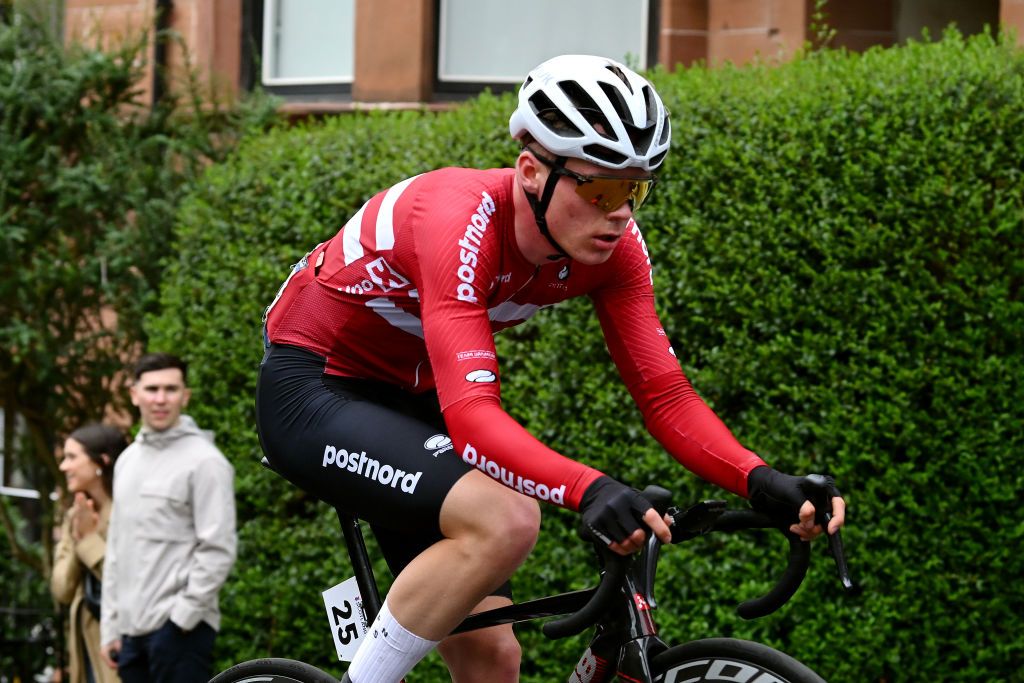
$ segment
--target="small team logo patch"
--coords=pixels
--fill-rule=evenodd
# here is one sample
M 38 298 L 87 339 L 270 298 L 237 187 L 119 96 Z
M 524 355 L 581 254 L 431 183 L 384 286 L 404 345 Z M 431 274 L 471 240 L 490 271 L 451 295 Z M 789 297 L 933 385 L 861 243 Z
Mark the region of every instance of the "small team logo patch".
M 496 382 L 497 379 L 495 373 L 489 370 L 483 369 L 478 369 L 469 372 L 465 377 L 467 381 L 477 383 L 491 383 Z
M 427 450 L 436 450 L 452 443 L 448 436 L 441 434 L 437 434 L 427 439 L 424 443 L 424 448 Z
M 431 451 L 433 456 L 436 457 L 443 453 L 453 449 L 453 444 L 450 438 L 443 434 L 437 434 L 427 439 L 424 443 L 424 447 L 427 451 Z
M 496 355 L 494 351 L 483 349 L 474 349 L 474 350 L 457 351 L 456 357 L 458 361 L 475 360 L 483 359 L 488 360 L 496 360 Z

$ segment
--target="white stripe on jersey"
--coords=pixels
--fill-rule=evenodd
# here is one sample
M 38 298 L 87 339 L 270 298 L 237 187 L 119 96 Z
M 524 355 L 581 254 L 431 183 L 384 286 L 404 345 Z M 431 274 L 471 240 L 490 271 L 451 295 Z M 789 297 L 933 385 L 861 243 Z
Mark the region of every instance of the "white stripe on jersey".
M 488 314 L 490 320 L 496 322 L 525 321 L 534 315 L 542 307 L 534 304 L 517 304 L 511 301 L 507 301 L 489 309 Z
M 362 245 L 360 241 L 362 218 L 367 205 L 365 203 L 343 228 L 343 247 L 346 266 L 357 260 L 363 256 L 364 252 Z
M 399 329 L 422 339 L 424 335 L 421 320 L 415 316 L 398 307 L 388 297 L 380 297 L 367 301 L 365 305 L 383 318 L 390 324 Z
M 385 194 L 378 215 L 376 225 L 376 251 L 380 251 L 393 249 L 395 237 L 394 232 L 394 207 L 400 196 L 412 181 L 419 176 L 413 176 L 391 187 Z

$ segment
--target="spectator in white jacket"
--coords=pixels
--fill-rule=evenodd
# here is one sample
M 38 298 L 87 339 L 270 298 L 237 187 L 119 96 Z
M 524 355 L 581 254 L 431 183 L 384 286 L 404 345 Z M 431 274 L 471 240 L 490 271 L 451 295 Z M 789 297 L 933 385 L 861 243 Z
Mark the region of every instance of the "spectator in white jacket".
M 142 427 L 135 441 L 118 457 L 114 474 L 114 499 L 107 537 L 107 550 L 103 578 L 101 621 L 102 657 L 109 666 L 117 669 L 123 683 L 191 683 L 210 679 L 213 645 L 220 622 L 218 596 L 236 557 L 236 525 L 232 466 L 213 443 L 212 436 L 182 412 L 188 403 L 187 366 L 180 358 L 169 354 L 146 354 L 136 363 L 130 399 L 140 412 Z

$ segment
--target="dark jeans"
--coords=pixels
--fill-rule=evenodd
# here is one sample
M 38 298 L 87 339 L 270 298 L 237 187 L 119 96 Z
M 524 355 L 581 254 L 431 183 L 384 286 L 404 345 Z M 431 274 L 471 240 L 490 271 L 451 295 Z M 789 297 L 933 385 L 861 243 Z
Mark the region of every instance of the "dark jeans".
M 93 671 L 93 666 L 86 650 L 82 648 L 83 661 L 87 683 L 95 683 L 95 675 Z
M 201 622 L 191 631 L 185 632 L 169 619 L 157 631 L 141 636 L 124 636 L 118 662 L 118 673 L 123 683 L 206 683 L 211 677 L 212 651 L 216 633 L 207 623 Z

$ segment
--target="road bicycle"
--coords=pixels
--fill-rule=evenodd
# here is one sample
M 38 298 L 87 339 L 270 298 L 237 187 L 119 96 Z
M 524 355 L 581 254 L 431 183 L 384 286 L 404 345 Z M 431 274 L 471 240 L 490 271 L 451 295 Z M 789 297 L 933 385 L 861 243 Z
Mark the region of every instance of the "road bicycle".
M 640 683 L 698 683 L 702 681 L 749 683 L 824 683 L 824 679 L 794 658 L 760 643 L 731 638 L 706 638 L 671 647 L 659 638 L 652 611 L 658 606 L 654 594 L 657 562 L 663 545 L 652 533 L 639 553 L 623 558 L 591 540 L 601 565 L 601 579 L 596 587 L 542 598 L 470 615 L 452 634 L 498 625 L 560 616 L 542 625 L 543 634 L 554 639 L 575 635 L 595 625 L 595 635 L 567 679 L 571 683 L 603 683 L 618 680 Z M 683 510 L 670 505 L 671 493 L 651 485 L 642 492 L 658 511 L 672 516 L 672 545 L 717 532 L 731 533 L 751 529 L 778 529 L 789 541 L 789 561 L 779 580 L 766 595 L 739 604 L 737 612 L 744 618 L 751 619 L 773 613 L 791 598 L 805 578 L 810 559 L 810 545 L 754 510 L 727 510 L 724 501 L 705 500 Z M 279 657 L 241 662 L 215 677 L 210 683 L 338 683 L 336 678 L 309 664 Z M 372 623 L 382 603 L 358 519 L 337 510 L 363 602 L 366 623 Z M 804 477 L 803 488 L 819 511 L 829 510 L 826 477 L 814 474 Z M 839 531 L 828 539 L 841 583 L 847 591 L 853 591 Z M 831 514 L 824 512 L 815 520 L 826 526 Z

